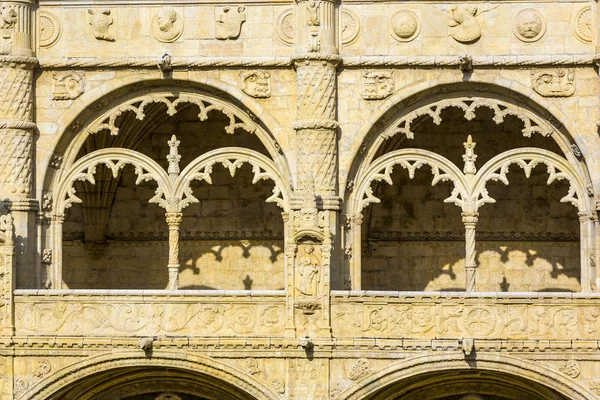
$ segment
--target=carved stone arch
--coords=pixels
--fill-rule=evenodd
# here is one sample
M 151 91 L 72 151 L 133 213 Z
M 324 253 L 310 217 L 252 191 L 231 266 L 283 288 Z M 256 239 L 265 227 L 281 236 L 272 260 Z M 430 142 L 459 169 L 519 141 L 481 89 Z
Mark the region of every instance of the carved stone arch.
M 349 170 L 348 175 L 340 177 L 340 183 L 344 189 L 344 198 L 347 202 L 355 184 L 356 177 L 363 175 L 363 171 L 372 163 L 379 149 L 393 131 L 396 124 L 419 113 L 430 115 L 434 118 L 439 117 L 438 103 L 445 108 L 453 105 L 465 110 L 465 117 L 471 117 L 474 109 L 483 106 L 491 108 L 495 113 L 499 121 L 508 114 L 514 114 L 523 121 L 533 121 L 542 128 L 541 132 L 551 132 L 551 136 L 560 148 L 571 165 L 586 181 L 591 182 L 590 173 L 584 159 L 574 155 L 572 145 L 577 143 L 571 132 L 576 132 L 575 126 L 561 109 L 539 95 L 531 93 L 531 89 L 517 82 L 498 80 L 487 80 L 480 78 L 465 82 L 459 81 L 453 82 L 434 80 L 412 84 L 400 89 L 386 100 L 381 106 L 372 112 L 355 137 L 360 141 L 350 145 L 351 151 L 348 166 L 340 166 L 340 170 Z M 535 132 L 531 127 L 523 132 L 527 134 Z M 466 104 L 461 98 L 469 99 Z
M 393 364 L 382 370 L 364 378 L 342 392 L 335 398 L 349 400 L 390 400 L 398 397 L 392 393 L 386 393 L 386 388 L 392 388 L 399 384 L 428 373 L 441 373 L 453 371 L 477 372 L 482 371 L 493 373 L 499 373 L 532 382 L 559 393 L 567 399 L 574 400 L 585 400 L 597 397 L 578 383 L 551 369 L 539 363 L 503 355 L 480 353 L 473 360 L 465 359 L 463 352 L 457 352 L 453 354 L 434 355 L 428 354 L 412 358 Z
M 425 165 L 431 167 L 432 177 L 432 186 L 441 181 L 452 181 L 456 187 L 449 198 L 444 201 L 453 203 L 462 208 L 468 197 L 468 184 L 462 173 L 455 164 L 440 155 L 426 150 L 416 149 L 403 149 L 388 153 L 374 161 L 357 180 L 355 187 L 350 199 L 348 214 L 352 215 L 361 212 L 369 203 L 379 203 L 370 190 L 371 184 L 376 181 L 385 181 L 392 186 L 391 174 L 394 167 L 398 165 L 407 170 L 409 177 L 413 178 L 416 170 Z
M 511 166 L 520 167 L 528 178 L 532 171 L 537 165 L 545 165 L 549 176 L 547 183 L 550 184 L 559 180 L 566 180 L 569 184 L 569 192 L 559 201 L 571 203 L 582 213 L 593 211 L 593 204 L 590 204 L 589 197 L 586 192 L 585 184 L 577 172 L 567 160 L 552 152 L 536 148 L 517 148 L 500 154 L 490 160 L 480 168 L 471 184 L 471 198 L 475 200 L 477 208 L 486 203 L 495 202 L 487 194 L 486 185 L 490 180 L 499 181 L 509 186 L 507 175 Z
M 285 211 L 289 211 L 289 205 L 291 190 L 288 182 L 272 160 L 253 150 L 233 147 L 227 147 L 218 149 L 205 153 L 194 160 L 183 170 L 174 184 L 173 191 L 175 198 L 183 199 L 183 208 L 192 202 L 198 201 L 191 197 L 190 185 L 191 181 L 196 180 L 205 181 L 210 184 L 212 183 L 211 179 L 212 169 L 213 165 L 219 164 L 228 169 L 232 177 L 235 175 L 237 169 L 247 163 L 252 166 L 253 176 L 252 184 L 254 184 L 262 180 L 271 179 L 274 183 L 273 195 L 265 201 L 275 203 Z
M 152 357 L 146 357 L 142 350 L 97 355 L 90 357 L 50 374 L 31 387 L 21 395 L 21 399 L 26 400 L 53 398 L 58 394 L 96 374 L 121 368 L 135 367 L 140 368 L 167 368 L 173 372 L 179 370 L 195 374 L 199 377 L 203 377 L 214 380 L 217 385 L 219 381 L 228 386 L 235 397 L 230 399 L 259 399 L 272 400 L 281 399 L 269 387 L 240 370 L 215 359 L 207 357 L 169 351 L 157 350 L 153 351 Z
M 64 177 L 57 183 L 53 192 L 55 196 L 54 213 L 60 215 L 64 213 L 65 208 L 69 208 L 72 203 L 82 202 L 75 194 L 74 185 L 75 181 L 86 181 L 95 185 L 94 175 L 98 165 L 105 165 L 116 179 L 120 171 L 125 165 L 134 165 L 137 177 L 136 184 L 144 181 L 153 180 L 159 185 L 155 196 L 149 201 L 158 203 L 162 208 L 167 208 L 167 202 L 172 196 L 172 190 L 168 175 L 154 160 L 144 154 L 128 149 L 110 148 L 95 151 L 86 155 L 74 163 L 69 170 L 65 172 Z
M 269 155 L 284 175 L 290 176 L 290 162 L 286 157 L 274 134 L 283 135 L 285 130 L 281 123 L 256 101 L 236 87 L 217 79 L 205 76 L 193 81 L 170 80 L 167 86 L 164 80 L 148 80 L 137 75 L 119 80 L 110 80 L 88 91 L 74 101 L 72 107 L 57 120 L 60 137 L 41 170 L 44 175 L 44 184 L 37 189 L 41 192 L 49 190 L 54 184 L 60 174 L 64 173 L 65 165 L 72 164 L 77 157 L 77 152 L 91 132 L 90 128 L 96 123 L 135 98 L 159 96 L 162 94 L 179 94 L 200 99 L 208 99 L 228 109 L 249 127 L 264 145 Z M 52 155 L 62 157 L 60 169 L 48 168 Z

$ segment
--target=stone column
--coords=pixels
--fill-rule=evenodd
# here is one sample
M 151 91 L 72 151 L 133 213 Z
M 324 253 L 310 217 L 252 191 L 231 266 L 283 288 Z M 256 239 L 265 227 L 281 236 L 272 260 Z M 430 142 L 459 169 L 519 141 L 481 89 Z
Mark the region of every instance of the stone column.
M 32 194 L 32 174 L 33 166 L 32 139 L 35 126 L 32 114 L 33 68 L 37 61 L 33 56 L 32 35 L 33 1 L 8 1 L 1 4 L 0 33 L 0 199 L 14 217 L 17 279 L 24 286 L 34 287 L 36 252 L 36 213 L 38 205 Z
M 581 287 L 582 292 L 591 292 L 592 288 L 592 281 L 595 285 L 598 280 L 592 274 L 592 268 L 595 263 L 595 256 L 594 252 L 595 242 L 594 215 L 590 212 L 579 212 L 580 228 L 580 237 Z
M 46 274 L 46 279 L 44 285 L 45 288 L 58 290 L 62 288 L 62 245 L 64 214 L 55 214 L 51 216 L 51 221 L 50 226 L 52 258 L 51 264 Z
M 166 221 L 168 225 L 169 233 L 168 237 L 169 239 L 169 251 L 168 270 L 169 280 L 167 290 L 177 290 L 179 287 L 179 282 L 178 278 L 180 265 L 179 262 L 179 229 L 182 219 L 182 213 L 178 212 L 166 212 Z
M 472 212 L 462 212 L 462 220 L 465 226 L 465 260 L 466 282 L 466 292 L 472 292 L 476 290 L 476 271 L 477 265 L 475 257 L 476 256 L 475 245 L 475 230 L 478 219 L 478 213 Z
M 339 236 L 338 227 L 339 213 L 337 145 L 337 133 L 338 123 L 336 119 L 337 67 L 340 61 L 337 48 L 336 22 L 338 9 L 336 3 L 330 0 L 297 0 L 295 12 L 296 20 L 296 29 L 294 65 L 297 73 L 297 114 L 293 126 L 296 131 L 297 174 L 295 197 L 292 201 L 292 222 L 294 242 L 295 255 L 294 269 L 299 263 L 319 265 L 318 279 L 318 288 L 315 295 L 302 294 L 302 298 L 295 300 L 296 310 L 303 310 L 299 320 L 308 320 L 310 325 L 317 325 L 314 334 L 320 337 L 330 337 L 329 293 L 331 286 L 330 268 L 336 268 L 335 261 L 339 256 Z M 299 283 L 295 283 L 292 288 L 297 296 Z M 295 280 L 299 276 L 296 269 L 293 275 Z

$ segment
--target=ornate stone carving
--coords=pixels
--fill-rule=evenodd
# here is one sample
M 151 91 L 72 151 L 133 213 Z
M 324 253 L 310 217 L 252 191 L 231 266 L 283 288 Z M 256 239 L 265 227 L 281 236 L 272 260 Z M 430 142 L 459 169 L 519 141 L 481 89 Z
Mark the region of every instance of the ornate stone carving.
M 156 12 L 152 20 L 152 35 L 158 41 L 167 43 L 176 41 L 182 34 L 184 26 L 183 19 L 173 8 L 170 7 L 166 8 L 162 8 Z
M 368 359 L 364 358 L 360 358 L 362 359 L 357 360 L 355 364 L 353 364 L 348 372 L 348 377 L 352 380 L 357 380 L 366 376 L 371 373 L 371 365 Z
M 35 126 L 32 124 L 22 124 L 32 120 L 32 72 L 30 68 L 27 64 L 15 63 L 11 63 L 0 68 L 0 92 L 3 96 L 0 99 L 0 129 L 10 127 L 31 129 Z M 6 122 L 2 124 L 2 120 L 10 120 L 11 123 Z
M 284 394 L 286 390 L 285 386 L 285 382 L 283 378 L 275 378 L 271 380 L 270 385 L 276 392 L 280 394 Z
M 73 100 L 79 97 L 85 90 L 84 72 L 75 72 L 71 71 L 69 72 L 57 72 L 53 73 L 53 85 L 52 98 L 55 100 Z
M 304 65 L 297 70 L 298 89 L 297 93 L 298 111 L 298 119 L 320 119 L 335 120 L 335 99 L 336 69 L 331 66 L 324 66 L 320 64 L 316 64 Z
M 42 378 L 51 372 L 51 365 L 49 361 L 47 360 L 37 360 L 33 371 L 33 376 L 37 378 Z
M 39 16 L 39 43 L 40 47 L 47 48 L 53 46 L 60 38 L 62 31 L 62 27 L 60 22 L 55 15 L 48 11 L 40 11 Z
M 363 74 L 363 80 L 362 93 L 363 99 L 370 100 L 380 100 L 388 97 L 394 92 L 394 81 L 391 72 L 387 71 L 365 71 Z
M 295 27 L 295 17 L 293 9 L 286 9 L 279 15 L 276 24 L 276 33 L 279 40 L 283 43 L 287 45 L 291 45 L 294 43 Z
M 111 15 L 111 10 L 107 9 L 99 10 L 88 9 L 87 11 L 90 16 L 89 23 L 92 27 L 94 37 L 99 40 L 114 41 L 115 39 L 109 32 L 109 27 L 114 24 L 114 19 Z
M 268 98 L 271 96 L 270 77 L 270 73 L 262 71 L 255 71 L 246 71 L 240 73 L 240 77 L 242 81 L 242 90 L 247 94 L 253 97 L 258 98 Z
M 581 368 L 579 364 L 576 360 L 569 360 L 569 361 L 563 364 L 559 367 L 559 370 L 564 374 L 574 379 L 578 377 L 579 376 L 581 372 Z
M 353 11 L 347 8 L 343 8 L 341 12 L 340 22 L 341 24 L 341 28 L 342 44 L 348 46 L 356 42 L 360 35 L 361 31 L 361 24 L 359 16 Z
M 52 249 L 47 248 L 43 250 L 42 255 L 42 264 L 51 265 L 52 263 Z
M 399 10 L 390 18 L 389 31 L 392 37 L 397 40 L 403 42 L 411 41 L 419 35 L 421 26 L 419 15 L 411 10 Z
M 297 257 L 296 269 L 298 272 L 296 291 L 297 289 L 297 297 L 304 297 L 309 298 L 318 297 L 319 293 L 319 287 L 321 267 L 321 262 L 318 257 L 313 253 L 315 249 L 313 245 L 301 245 L 299 248 L 299 254 Z
M 573 15 L 572 22 L 572 28 L 575 35 L 578 39 L 585 43 L 591 43 L 593 39 L 594 35 L 593 26 L 593 17 L 592 10 L 591 6 L 585 6 Z
M 241 363 L 245 372 L 249 374 L 250 375 L 257 375 L 261 374 L 261 371 L 259 367 L 258 361 L 254 358 L 246 358 L 248 359 L 244 359 Z
M 61 167 L 63 160 L 63 155 L 60 155 L 56 153 L 52 153 L 49 163 L 49 165 L 51 168 L 58 169 Z
M 480 15 L 485 12 L 489 11 L 497 6 L 469 4 L 471 5 L 451 5 L 448 11 L 450 20 L 449 23 L 449 36 L 453 37 L 455 40 L 461 43 L 473 43 L 481 37 L 482 33 L 481 25 L 477 18 Z
M 215 8 L 215 37 L 220 40 L 232 39 L 236 39 L 240 34 L 243 22 L 246 22 L 246 7 L 242 6 L 227 6 L 223 7 Z
M 575 78 L 575 69 L 557 69 L 559 70 L 550 71 L 532 72 L 531 74 L 532 88 L 539 94 L 546 97 L 567 97 L 572 96 L 575 92 L 575 86 L 574 82 Z
M 171 55 L 167 53 L 166 53 L 161 56 L 157 62 L 157 65 L 159 68 L 163 73 L 163 74 L 167 74 L 171 72 L 173 68 Z
M 18 14 L 13 5 L 5 3 L 0 3 L 0 55 L 4 55 L 11 54 L 14 42 L 14 34 L 18 18 Z
M 0 192 L 4 192 L 7 195 L 22 197 L 29 195 L 31 188 L 32 166 L 31 167 L 32 145 L 32 138 L 30 132 L 21 130 L 4 129 L 0 129 Z
M 518 12 L 513 19 L 513 32 L 518 39 L 525 42 L 533 42 L 539 40 L 544 36 L 546 29 L 546 20 L 539 10 L 527 8 Z

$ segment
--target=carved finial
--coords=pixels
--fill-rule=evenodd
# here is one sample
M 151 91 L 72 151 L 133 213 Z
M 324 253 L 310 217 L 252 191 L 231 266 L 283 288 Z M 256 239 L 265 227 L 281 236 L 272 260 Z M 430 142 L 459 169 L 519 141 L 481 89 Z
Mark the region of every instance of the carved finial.
M 472 139 L 472 135 L 468 135 L 467 141 L 463 143 L 465 150 L 465 154 L 462 156 L 465 163 L 463 170 L 464 174 L 471 175 L 477 172 L 476 168 L 475 163 L 477 156 L 474 151 L 476 144 Z
M 171 139 L 167 142 L 170 148 L 170 152 L 167 156 L 167 160 L 169 163 L 168 172 L 171 177 L 176 177 L 180 173 L 179 162 L 182 156 L 178 154 L 178 147 L 180 143 L 174 134 Z

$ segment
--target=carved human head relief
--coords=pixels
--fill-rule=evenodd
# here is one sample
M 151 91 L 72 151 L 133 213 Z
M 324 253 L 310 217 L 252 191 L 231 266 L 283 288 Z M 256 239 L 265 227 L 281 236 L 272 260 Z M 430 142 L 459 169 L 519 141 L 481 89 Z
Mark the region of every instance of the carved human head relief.
M 172 42 L 178 39 L 181 35 L 183 31 L 183 20 L 177 12 L 172 8 L 165 8 L 158 10 L 153 19 L 152 24 L 152 34 L 155 39 L 161 42 Z
M 246 7 L 242 6 L 227 6 L 215 9 L 215 37 L 220 40 L 235 39 L 240 35 L 243 22 L 246 22 Z
M 518 39 L 522 41 L 529 42 L 537 41 L 544 35 L 546 28 L 545 20 L 542 14 L 538 11 L 534 9 L 529 8 L 522 10 L 516 14 L 513 24 L 513 31 Z

